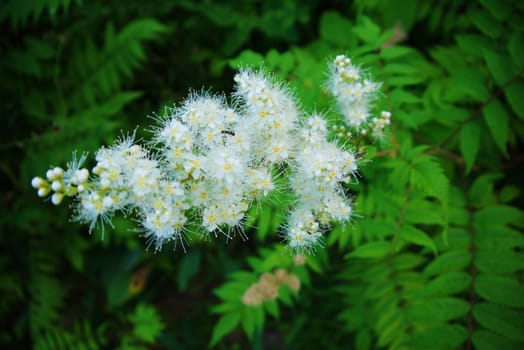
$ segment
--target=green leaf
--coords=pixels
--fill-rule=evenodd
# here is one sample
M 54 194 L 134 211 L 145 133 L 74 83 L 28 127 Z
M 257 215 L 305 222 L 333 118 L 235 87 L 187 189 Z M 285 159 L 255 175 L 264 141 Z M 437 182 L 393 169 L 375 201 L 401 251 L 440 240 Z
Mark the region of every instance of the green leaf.
M 155 308 L 149 305 L 145 304 L 139 304 L 136 308 L 134 313 L 130 316 L 130 320 L 134 326 L 134 335 L 145 342 L 149 343 L 153 343 L 160 334 L 164 328 L 164 324 L 162 322 Z
M 277 319 L 278 319 L 280 314 L 278 304 L 275 300 L 265 300 L 263 304 L 268 313 Z
M 467 331 L 463 326 L 455 325 L 443 325 L 423 330 L 413 335 L 407 344 L 413 349 L 424 349 L 429 350 L 440 349 L 444 350 L 453 349 L 458 349 L 463 342 L 467 339 Z
M 132 296 L 129 291 L 129 287 L 132 277 L 131 273 L 127 272 L 121 272 L 113 278 L 109 280 L 107 287 L 107 302 L 109 307 L 113 307 L 123 303 L 129 299 Z
M 508 2 L 504 1 L 494 0 L 480 0 L 480 2 L 497 20 L 502 21 L 509 17 L 512 12 L 512 9 Z
M 405 225 L 400 230 L 399 236 L 403 239 L 407 241 L 427 248 L 431 250 L 435 254 L 437 254 L 437 248 L 433 240 L 424 232 L 414 227 L 415 226 Z
M 465 161 L 466 173 L 469 173 L 474 163 L 479 149 L 480 143 L 480 129 L 477 123 L 473 122 L 469 122 L 462 127 L 460 134 L 460 149 Z
M 506 88 L 504 90 L 505 96 L 513 111 L 518 117 L 524 120 L 524 83 L 521 81 L 516 81 L 511 84 Z
M 518 227 L 524 227 L 524 212 L 517 208 L 512 206 L 504 205 L 495 205 L 482 209 L 475 213 L 474 217 L 474 221 L 475 229 L 480 231 L 488 227 L 504 226 L 505 225 L 510 224 L 514 225 Z
M 177 279 L 178 286 L 180 291 L 185 291 L 187 287 L 189 281 L 198 271 L 200 266 L 201 256 L 201 251 L 198 249 L 193 249 L 187 254 L 183 258 L 180 263 L 178 272 Z
M 508 339 L 492 332 L 487 330 L 482 329 L 478 329 L 473 332 L 472 338 L 475 349 L 482 350 L 520 350 L 524 347 L 524 343 L 519 343 Z
M 357 333 L 355 339 L 355 350 L 368 350 L 371 348 L 372 338 L 371 332 L 369 330 L 360 328 Z
M 342 47 L 347 47 L 351 43 L 352 39 L 350 35 L 353 25 L 349 20 L 342 16 L 338 12 L 326 11 L 320 19 L 320 24 L 319 33 L 321 38 L 326 41 L 335 45 Z
M 391 242 L 381 241 L 376 241 L 374 242 L 367 243 L 358 247 L 350 254 L 346 255 L 346 258 L 376 258 L 385 256 L 392 252 Z
M 229 313 L 220 317 L 219 321 L 218 321 L 213 329 L 213 333 L 210 342 L 210 347 L 212 347 L 218 343 L 223 337 L 229 333 L 239 324 L 240 318 L 240 312 L 236 312 L 232 313 Z
M 505 109 L 499 100 L 495 99 L 483 108 L 482 112 L 486 123 L 490 131 L 495 143 L 505 156 L 507 156 L 507 150 L 506 148 L 509 135 L 509 117 Z
M 443 204 L 447 203 L 448 188 L 449 182 L 447 177 L 444 173 L 442 167 L 436 157 L 425 155 L 421 155 L 412 160 L 412 168 L 410 174 L 410 181 L 414 188 L 425 192 L 430 195 L 434 196 L 439 199 Z
M 485 11 L 478 9 L 474 9 L 469 11 L 469 16 L 475 26 L 488 36 L 495 39 L 501 35 L 502 31 L 502 24 L 496 20 Z
M 407 314 L 408 317 L 412 322 L 419 323 L 429 324 L 446 322 L 463 316 L 467 314 L 470 308 L 469 303 L 461 299 L 455 298 L 439 298 L 435 299 L 425 300 L 418 304 L 411 305 L 408 309 Z
M 469 191 L 469 197 L 471 205 L 478 208 L 482 208 L 482 207 L 495 204 L 497 201 L 493 189 L 495 181 L 499 180 L 502 176 L 499 174 L 483 174 L 485 175 L 478 176 L 473 183 Z
M 480 271 L 497 274 L 502 273 L 513 273 L 524 270 L 524 254 L 509 249 L 505 250 L 497 250 L 496 253 L 491 249 L 481 249 L 479 248 L 475 257 L 475 264 Z
M 417 293 L 418 296 L 425 297 L 432 297 L 446 296 L 456 294 L 462 292 L 466 290 L 470 287 L 471 283 L 471 279 L 470 275 L 464 272 L 451 272 L 439 276 L 429 282 L 421 289 Z
M 474 56 L 481 57 L 485 49 L 492 46 L 490 39 L 482 35 L 474 34 L 463 34 L 459 35 L 456 35 L 455 38 L 459 46 L 466 51 Z
M 414 94 L 410 92 L 406 91 L 401 88 L 394 88 L 390 93 L 390 97 L 392 101 L 395 101 L 395 103 L 402 104 L 414 104 L 419 103 L 421 102 L 421 98 Z
M 424 275 L 431 276 L 436 275 L 453 271 L 461 270 L 470 264 L 471 258 L 471 252 L 466 249 L 461 249 L 444 253 L 438 257 L 428 264 L 424 271 Z
M 273 212 L 273 208 L 269 206 L 264 206 L 259 216 L 258 224 L 257 235 L 259 239 L 264 240 L 269 232 L 271 225 L 271 221 L 273 217 L 272 212 Z
M 524 307 L 524 285 L 513 278 L 502 276 L 482 274 L 477 277 L 474 286 L 476 291 L 480 296 L 488 301 L 492 301 L 499 304 L 514 307 Z
M 499 194 L 499 199 L 501 203 L 507 203 L 512 201 L 519 197 L 521 193 L 521 191 L 519 187 L 512 185 L 505 185 L 501 190 Z
M 484 50 L 484 57 L 489 70 L 492 74 L 496 83 L 500 86 L 505 85 L 508 81 L 512 79 L 513 75 L 513 66 L 511 61 L 508 56 L 498 53 L 492 50 Z
M 399 86 L 414 85 L 419 84 L 425 81 L 425 78 L 421 76 L 394 76 L 387 78 L 387 84 L 393 86 Z
M 480 67 L 472 66 L 462 66 L 461 64 L 457 64 L 450 70 L 451 78 L 448 82 L 444 91 L 443 91 L 445 100 L 451 102 L 461 102 L 465 99 L 469 100 L 470 98 L 477 102 L 483 102 L 489 98 L 490 94 L 485 85 L 486 78 L 486 74 Z
M 412 48 L 404 46 L 392 46 L 381 50 L 380 55 L 383 59 L 392 59 L 401 57 L 417 52 Z
M 519 231 L 509 227 L 493 226 L 495 227 L 486 227 L 476 231 L 474 237 L 474 242 L 477 248 L 495 251 L 507 251 L 519 249 L 524 249 L 524 235 Z
M 262 55 L 251 50 L 244 50 L 235 58 L 230 60 L 229 63 L 230 67 L 237 70 L 242 68 L 249 67 L 257 67 L 261 65 L 264 61 L 264 57 Z
M 394 75 L 398 74 L 399 75 L 406 75 L 415 74 L 419 73 L 419 69 L 413 65 L 396 63 L 390 63 L 386 65 L 385 66 L 383 70 L 384 74 Z
M 522 331 L 524 328 L 524 314 L 520 312 L 506 308 L 506 307 L 490 303 L 477 303 L 473 309 L 473 314 L 475 318 L 480 324 L 488 329 L 511 339 L 519 341 L 524 341 L 524 334 Z
M 508 48 L 514 64 L 520 68 L 524 66 L 524 32 L 515 31 L 510 37 L 508 44 Z
M 352 32 L 363 41 L 366 43 L 378 46 L 380 46 L 380 27 L 372 21 L 369 17 L 363 16 L 358 16 L 358 21 L 357 25 L 352 28 Z

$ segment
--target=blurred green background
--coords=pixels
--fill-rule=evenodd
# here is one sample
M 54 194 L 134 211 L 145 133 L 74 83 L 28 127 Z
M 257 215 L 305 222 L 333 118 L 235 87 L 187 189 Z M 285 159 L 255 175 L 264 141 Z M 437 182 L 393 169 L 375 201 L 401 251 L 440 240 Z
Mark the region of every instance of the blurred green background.
M 433 349 L 515 349 L 524 347 L 524 253 L 522 198 L 524 115 L 524 8 L 519 1 L 414 1 L 335 0 L 195 1 L 12 0 L 1 2 L 1 137 L 0 344 L 5 349 L 202 349 L 211 346 L 222 349 Z M 187 252 L 167 246 L 159 253 L 148 252 L 132 218 L 115 218 L 114 228 L 107 227 L 103 241 L 98 230 L 89 235 L 87 227 L 70 222 L 71 211 L 67 204 L 57 207 L 37 197 L 30 185 L 31 177 L 44 174 L 50 165 L 63 167 L 75 150 L 93 152 L 136 128 L 138 137 L 149 138 L 150 117 L 181 101 L 191 89 L 230 93 L 234 71 L 245 65 L 262 66 L 290 85 L 306 111 L 325 110 L 334 121 L 338 118 L 323 87 L 328 60 L 341 52 L 347 54 L 385 85 L 377 107 L 392 110 L 394 124 L 385 142 L 366 148 L 360 183 L 351 185 L 358 214 L 351 226 L 337 227 L 326 236 L 325 247 L 302 263 L 281 247 L 280 228 L 289 202 L 267 203 L 251 211 L 246 223 L 247 242 L 238 237 L 232 241 L 192 239 Z M 297 276 L 302 284 L 298 292 L 282 284 L 277 298 L 255 308 L 241 303 L 244 292 L 264 274 L 281 268 Z

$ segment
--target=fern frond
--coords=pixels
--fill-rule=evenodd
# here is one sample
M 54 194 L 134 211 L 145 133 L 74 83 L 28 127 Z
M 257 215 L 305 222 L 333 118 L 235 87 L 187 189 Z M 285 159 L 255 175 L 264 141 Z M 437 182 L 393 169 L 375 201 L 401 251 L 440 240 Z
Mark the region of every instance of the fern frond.
M 39 334 L 34 345 L 34 350 L 68 350 L 72 349 L 85 350 L 96 350 L 100 349 L 100 342 L 96 340 L 96 336 L 93 332 L 89 323 L 87 322 L 82 322 L 78 323 L 75 323 L 72 331 L 67 330 L 54 327 L 46 330 Z
M 73 3 L 78 4 L 82 3 L 82 0 L 41 0 L 37 1 L 31 0 L 8 0 L 7 4 L 3 5 L 2 13 L 0 11 L 0 22 L 7 20 L 11 23 L 12 28 L 15 29 L 21 26 L 26 26 L 30 20 L 37 22 L 40 18 L 46 14 L 53 18 L 60 11 L 67 12 Z
M 102 49 L 97 48 L 93 41 L 88 38 L 84 44 L 75 47 L 69 66 L 69 79 L 71 79 L 72 93 L 68 100 L 79 109 L 109 97 L 120 88 L 124 77 L 130 77 L 133 70 L 137 68 L 146 56 L 143 45 L 145 41 L 156 39 L 167 30 L 166 26 L 153 19 L 142 19 L 131 22 L 119 32 L 115 33 L 112 25 L 108 23 L 105 33 L 105 43 Z

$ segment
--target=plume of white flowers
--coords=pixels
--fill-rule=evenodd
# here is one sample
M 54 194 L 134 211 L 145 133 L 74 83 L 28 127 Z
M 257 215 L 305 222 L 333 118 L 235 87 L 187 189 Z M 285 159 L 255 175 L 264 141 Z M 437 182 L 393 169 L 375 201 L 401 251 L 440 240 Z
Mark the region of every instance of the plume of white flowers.
M 171 108 L 153 129 L 153 136 L 149 148 L 139 145 L 132 136 L 123 137 L 110 147 L 103 147 L 96 152 L 96 164 L 91 172 L 81 167 L 86 158 L 74 159 L 65 170 L 59 167 L 50 168 L 45 178 L 35 177 L 31 183 L 41 197 L 50 196 L 52 204 L 59 205 L 66 196 L 75 197 L 76 219 L 89 225 L 90 230 L 99 225 L 110 224 L 114 214 L 120 212 L 137 217 L 148 243 L 158 251 L 167 241 L 184 242 L 188 224 L 198 224 L 207 235 L 217 236 L 219 232 L 229 238 L 232 232 L 242 232 L 243 220 L 249 208 L 268 196 L 275 190 L 292 192 L 295 200 L 289 212 L 283 235 L 289 247 L 300 253 L 313 250 L 321 244 L 323 232 L 334 222 L 347 222 L 352 216 L 352 205 L 342 186 L 355 177 L 358 169 L 356 155 L 330 140 L 327 122 L 318 114 L 307 116 L 300 111 L 294 98 L 286 87 L 275 82 L 264 72 L 244 69 L 235 76 L 234 108 L 223 98 L 204 93 L 191 95 L 178 107 Z M 347 123 L 357 129 L 369 126 L 377 134 L 389 123 L 390 112 L 383 112 L 380 118 L 369 119 L 372 98 L 377 92 L 379 85 L 362 78 L 360 69 L 352 65 L 346 56 L 337 56 L 332 65 L 329 86 Z M 284 185 L 275 181 L 280 177 L 285 178 Z
M 330 66 L 330 71 L 328 83 L 328 87 L 332 95 L 335 97 L 337 105 L 348 126 L 356 130 L 359 134 L 366 135 L 370 130 L 372 136 L 378 138 L 382 136 L 385 127 L 390 124 L 391 113 L 384 111 L 380 114 L 380 117 L 372 117 L 371 107 L 379 92 L 380 84 L 370 80 L 366 77 L 361 68 L 353 64 L 349 58 L 344 55 L 338 55 L 334 60 Z

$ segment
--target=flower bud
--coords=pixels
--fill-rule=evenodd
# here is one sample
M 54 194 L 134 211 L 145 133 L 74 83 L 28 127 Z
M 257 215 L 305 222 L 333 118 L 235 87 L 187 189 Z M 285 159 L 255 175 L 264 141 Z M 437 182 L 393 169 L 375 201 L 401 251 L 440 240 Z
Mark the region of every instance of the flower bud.
M 55 205 L 59 205 L 62 201 L 64 197 L 64 194 L 62 193 L 54 193 L 51 198 L 51 202 Z
M 47 170 L 46 174 L 46 178 L 50 181 L 56 180 L 55 179 L 55 175 L 53 169 L 48 169 L 50 170 Z
M 59 167 L 55 167 L 52 171 L 53 171 L 55 178 L 61 178 L 63 177 L 64 171 L 63 169 Z
M 50 192 L 50 188 L 48 187 L 43 187 L 39 189 L 37 193 L 39 197 L 43 197 L 47 196 Z
M 44 186 L 46 182 L 45 181 L 45 180 L 40 177 L 34 177 L 31 182 L 32 187 L 36 189 L 38 189 Z
M 62 190 L 64 186 L 63 182 L 59 180 L 56 180 L 52 182 L 51 187 L 53 191 L 58 192 Z

